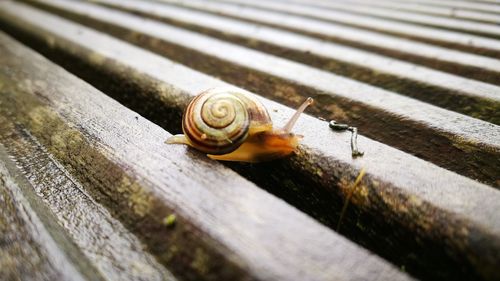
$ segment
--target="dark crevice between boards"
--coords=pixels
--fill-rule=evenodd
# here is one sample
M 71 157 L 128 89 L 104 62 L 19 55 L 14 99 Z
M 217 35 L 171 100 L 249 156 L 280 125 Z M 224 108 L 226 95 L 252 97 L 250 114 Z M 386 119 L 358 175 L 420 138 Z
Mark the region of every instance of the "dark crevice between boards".
M 424 124 L 390 115 L 381 110 L 333 96 L 320 92 L 315 89 L 250 69 L 244 66 L 233 64 L 198 52 L 192 49 L 170 43 L 118 26 L 84 16 L 39 2 L 35 2 L 35 6 L 48 10 L 64 17 L 110 34 L 140 47 L 145 48 L 194 69 L 220 78 L 225 81 L 262 95 L 296 109 L 308 95 L 317 100 L 308 111 L 316 116 L 352 125 L 359 128 L 361 134 L 395 147 L 450 170 L 498 188 L 500 184 L 497 178 L 497 168 L 500 164 L 500 157 L 490 148 L 477 147 L 477 144 L 470 143 L 459 137 L 443 133 L 437 128 L 430 128 Z M 33 46 L 59 64 L 73 72 L 79 72 L 74 58 L 64 58 L 64 50 L 54 50 L 44 42 L 29 42 L 31 36 L 5 22 L 6 29 L 14 36 Z M 141 91 L 134 90 L 131 79 L 124 84 L 133 88 L 123 94 L 126 98 L 114 97 L 118 99 L 129 99 Z M 180 109 L 168 108 L 173 110 L 165 113 L 158 112 L 158 116 L 167 115 L 181 116 Z M 87 73 L 78 74 L 85 79 L 95 79 L 95 70 L 91 68 Z M 157 114 L 151 113 L 149 119 L 161 126 L 166 119 L 153 117 Z M 166 128 L 173 133 L 178 133 L 180 126 L 176 128 Z M 109 84 L 103 73 L 102 84 Z M 149 87 L 144 94 L 148 94 L 155 87 Z M 96 83 L 97 87 L 105 92 L 110 92 L 101 87 Z M 137 105 L 142 107 L 147 105 Z
M 355 195 L 341 224 L 341 233 L 356 242 L 377 253 L 411 274 L 426 280 L 453 279 L 475 279 L 479 278 L 467 257 L 445 250 L 442 244 L 450 226 L 440 221 L 436 214 L 444 215 L 432 207 L 417 209 L 411 218 L 403 219 L 396 217 L 387 208 L 382 197 L 375 194 L 372 198 L 380 198 L 367 206 L 357 205 Z M 332 177 L 337 186 L 332 186 L 330 190 L 324 189 L 321 184 L 322 178 L 317 175 L 297 173 L 297 165 L 302 165 L 297 156 L 292 158 L 259 164 L 225 163 L 230 167 L 255 183 L 289 202 L 331 228 L 335 229 L 344 203 L 342 198 L 357 175 L 353 170 L 350 180 L 337 175 L 335 171 L 349 169 L 344 163 L 339 163 L 338 167 L 331 167 Z M 132 80 L 126 72 L 112 71 L 114 67 L 112 62 L 105 62 L 106 68 L 97 68 L 79 57 L 70 55 L 63 50 L 49 48 L 45 42 L 36 40 L 28 35 L 11 28 L 6 28 L 16 37 L 51 59 L 140 114 L 174 133 L 180 132 L 181 108 L 170 108 L 155 97 L 155 81 L 149 77 L 136 77 Z M 163 233 L 161 229 L 154 229 L 155 224 L 138 225 L 134 218 L 118 213 L 117 216 L 135 231 L 139 231 L 142 239 L 146 239 L 148 245 L 159 243 L 156 237 L 147 237 L 153 233 Z M 412 224 L 405 225 L 404 222 L 428 217 L 437 218 L 437 228 L 416 237 L 411 233 L 423 231 Z M 120 203 L 118 198 L 105 203 L 113 210 L 121 210 Z M 401 193 L 401 205 L 409 200 Z M 387 190 L 397 193 L 397 189 L 387 185 Z M 105 197 L 113 197 L 112 192 L 106 191 Z M 462 226 L 467 225 L 466 221 L 456 223 Z M 459 247 L 465 242 L 457 242 Z M 461 237 L 456 241 L 464 241 Z M 101 167 L 105 170 L 115 170 Z
M 382 73 L 377 70 L 355 65 L 306 52 L 299 51 L 254 39 L 223 32 L 208 28 L 201 25 L 195 25 L 138 11 L 100 3 L 104 6 L 147 17 L 214 37 L 251 48 L 260 51 L 299 62 L 340 75 L 417 99 L 476 118 L 495 124 L 500 125 L 500 103 L 490 100 L 459 93 L 453 90 L 426 84 L 406 78 Z M 479 68 L 429 59 L 402 52 L 373 47 L 371 51 L 432 68 L 489 83 L 500 85 L 500 73 L 496 73 Z
M 358 48 L 375 51 L 381 54 L 389 56 L 393 55 L 397 58 L 406 59 L 410 60 L 411 55 L 405 54 L 398 55 L 399 52 L 376 47 L 377 46 L 368 45 L 338 37 L 331 36 L 319 33 L 312 32 L 296 28 L 253 20 L 243 17 L 221 12 L 214 12 L 205 10 L 201 8 L 190 7 L 179 4 L 171 3 L 171 5 L 176 5 L 180 7 L 197 11 L 204 12 L 257 24 L 261 24 L 306 35 L 307 35 Z M 364 30 L 372 31 L 403 38 L 422 42 L 443 47 L 495 58 L 500 59 L 500 51 L 473 46 L 472 42 L 468 45 L 443 41 L 425 37 L 422 37 L 415 34 L 394 32 L 386 30 L 363 26 L 347 24 L 342 22 L 335 22 L 333 18 L 331 21 L 338 25 L 358 28 Z M 25 2 L 30 0 L 21 0 Z

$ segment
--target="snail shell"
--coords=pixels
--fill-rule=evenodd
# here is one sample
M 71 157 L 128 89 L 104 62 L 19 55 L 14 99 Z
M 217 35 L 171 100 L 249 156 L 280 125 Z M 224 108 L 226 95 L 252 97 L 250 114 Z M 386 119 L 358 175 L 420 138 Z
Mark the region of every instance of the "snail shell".
M 227 154 L 237 149 L 246 140 L 249 135 L 262 131 L 269 130 L 272 128 L 272 121 L 265 107 L 257 100 L 253 97 L 240 91 L 230 88 L 214 88 L 206 91 L 194 98 L 189 104 L 184 113 L 183 120 L 183 132 L 193 147 L 208 154 L 217 155 Z

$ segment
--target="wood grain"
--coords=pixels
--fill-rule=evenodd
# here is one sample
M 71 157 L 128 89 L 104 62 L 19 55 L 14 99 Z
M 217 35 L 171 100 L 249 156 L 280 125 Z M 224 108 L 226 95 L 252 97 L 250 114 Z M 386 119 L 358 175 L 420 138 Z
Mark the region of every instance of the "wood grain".
M 261 186 L 285 199 L 327 225 L 337 225 L 339 213 L 350 186 L 363 167 L 367 173 L 359 188 L 355 190 L 342 229 L 347 236 L 415 274 L 427 278 L 443 278 L 496 279 L 500 229 L 498 213 L 500 195 L 499 191 L 448 171 L 375 141 L 360 136 L 360 146 L 366 153 L 363 158 L 352 159 L 349 149 L 349 135 L 329 131 L 327 123 L 304 115 L 294 131 L 306 136 L 297 154 L 291 158 L 260 165 L 237 165 L 231 167 Z M 11 33 L 129 107 L 172 132 L 180 131 L 180 115 L 190 98 L 201 91 L 211 87 L 228 85 L 222 81 L 180 65 L 171 60 L 82 26 L 20 5 L 15 5 L 16 13 L 8 12 L 8 3 L 2 6 L 2 18 Z M 294 110 L 262 98 L 276 124 L 284 124 Z
M 2 124 L 2 143 L 7 142 L 7 151 L 11 157 L 19 158 L 21 162 L 31 154 L 18 156 L 11 139 L 19 146 L 23 145 L 21 140 L 16 140 L 16 132 L 26 131 L 77 180 L 83 193 L 107 208 L 109 212 L 141 240 L 152 254 L 178 278 L 185 280 L 329 280 L 391 279 L 404 280 L 411 279 L 384 261 L 316 222 L 289 205 L 257 187 L 215 161 L 181 146 L 168 146 L 163 143 L 170 134 L 121 105 L 44 58 L 2 34 L 0 49 L 5 56 L 0 56 L 0 116 L 5 120 Z M 92 210 L 83 202 L 75 206 L 73 222 L 86 223 L 86 216 L 97 215 L 100 211 Z M 165 222 L 173 213 L 176 217 L 175 224 Z M 115 245 L 110 251 L 120 251 Z M 50 186 L 50 176 L 45 184 Z M 106 223 L 97 223 L 104 228 Z M 108 237 L 114 241 L 120 238 Z
M 290 106 L 297 107 L 306 97 L 311 96 L 317 100 L 310 111 L 324 118 L 352 124 L 358 127 L 367 136 L 413 154 L 438 165 L 496 187 L 500 185 L 497 181 L 497 168 L 500 164 L 500 126 L 458 114 L 375 87 L 287 60 L 254 51 L 171 26 L 90 4 L 52 0 L 35 3 L 62 15 L 99 29 L 144 48 L 148 49 L 195 69 L 223 79 L 225 81 L 258 93 Z M 484 92 L 494 98 L 493 116 L 498 116 L 498 97 L 493 97 L 500 88 L 488 84 L 488 88 L 475 87 L 475 91 Z M 56 30 L 55 25 L 49 26 L 42 22 L 49 30 Z M 430 90 L 428 93 L 435 97 L 437 93 Z M 485 109 L 490 108 L 477 103 L 480 108 Z M 453 102 L 456 97 L 448 97 Z

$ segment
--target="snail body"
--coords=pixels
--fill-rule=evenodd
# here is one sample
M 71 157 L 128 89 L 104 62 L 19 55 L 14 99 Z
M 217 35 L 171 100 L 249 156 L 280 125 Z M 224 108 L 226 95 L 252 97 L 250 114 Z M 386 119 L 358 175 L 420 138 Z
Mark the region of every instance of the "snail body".
M 301 106 L 284 128 L 274 129 L 272 121 L 266 109 L 257 99 L 246 93 L 233 88 L 214 88 L 203 92 L 194 98 L 187 107 L 183 116 L 182 126 L 184 134 L 172 136 L 165 143 L 176 143 L 186 144 L 205 153 L 212 159 L 229 161 L 258 162 L 271 160 L 289 155 L 295 150 L 302 136 L 291 133 L 291 129 L 300 115 L 308 105 L 312 103 L 312 99 L 308 98 Z

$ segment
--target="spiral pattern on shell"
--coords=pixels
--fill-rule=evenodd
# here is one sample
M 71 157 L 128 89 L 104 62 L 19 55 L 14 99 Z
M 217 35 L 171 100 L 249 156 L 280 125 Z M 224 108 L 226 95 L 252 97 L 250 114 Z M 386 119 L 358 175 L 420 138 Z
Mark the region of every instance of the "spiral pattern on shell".
M 220 155 L 234 151 L 244 142 L 248 134 L 249 128 L 251 122 L 249 114 L 244 101 L 236 95 L 227 91 L 221 91 L 216 89 L 207 91 L 199 95 L 192 100 L 186 109 L 183 119 L 183 131 L 194 147 L 208 154 Z

